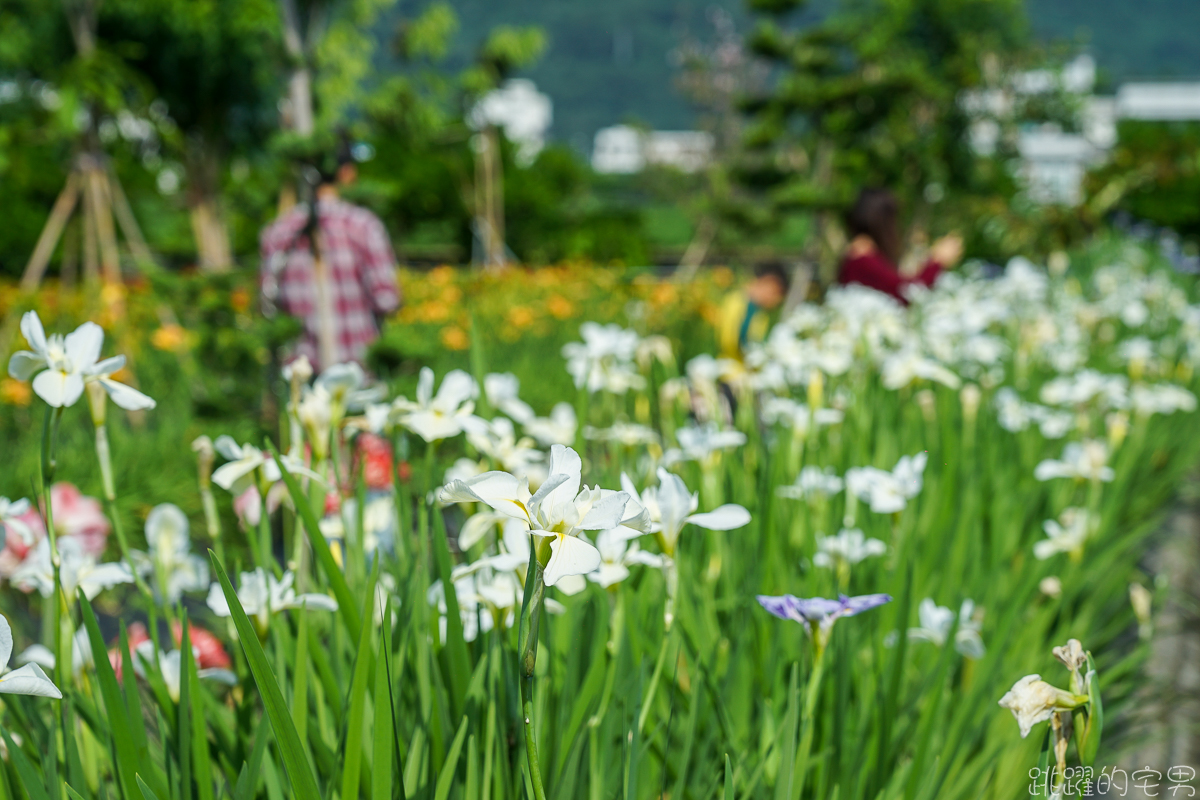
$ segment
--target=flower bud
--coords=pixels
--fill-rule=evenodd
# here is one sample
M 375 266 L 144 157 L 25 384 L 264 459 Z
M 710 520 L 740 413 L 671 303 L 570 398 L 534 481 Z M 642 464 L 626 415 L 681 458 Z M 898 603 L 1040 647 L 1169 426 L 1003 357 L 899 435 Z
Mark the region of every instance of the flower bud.
M 1056 599 L 1062 595 L 1063 588 L 1061 580 L 1055 576 L 1049 576 L 1039 581 L 1039 590 L 1049 598 Z
M 960 400 L 962 407 L 964 419 L 968 424 L 974 424 L 982 398 L 982 393 L 979 387 L 975 384 L 971 383 L 966 383 L 960 391 Z
M 107 393 L 100 381 L 91 381 L 86 384 L 87 399 L 94 426 L 98 428 L 104 425 L 106 420 Z
M 1129 418 L 1127 413 L 1119 411 L 1108 414 L 1106 418 L 1107 436 L 1110 450 L 1114 452 L 1118 449 L 1128 434 L 1129 426 Z
M 810 378 L 807 387 L 807 399 L 809 408 L 814 411 L 822 407 L 824 402 L 824 377 L 820 370 L 813 369 L 810 374 Z
M 1152 593 L 1139 583 L 1131 583 L 1129 589 L 1130 599 L 1135 615 L 1139 622 L 1139 635 L 1145 639 L 1149 638 L 1152 632 Z
M 915 398 L 921 410 L 923 416 L 927 423 L 933 423 L 936 419 L 936 398 L 932 390 L 928 389 L 923 389 L 916 393 Z
M 1070 260 L 1067 254 L 1061 250 L 1056 250 L 1049 255 L 1047 262 L 1048 271 L 1055 277 L 1059 277 L 1066 273 L 1070 265 Z

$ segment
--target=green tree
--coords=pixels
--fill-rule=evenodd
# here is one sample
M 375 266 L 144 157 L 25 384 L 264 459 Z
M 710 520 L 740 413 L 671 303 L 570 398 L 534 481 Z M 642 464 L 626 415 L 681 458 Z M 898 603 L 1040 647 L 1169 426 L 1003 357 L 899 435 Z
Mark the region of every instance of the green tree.
M 223 194 L 230 158 L 255 156 L 279 122 L 275 106 L 281 89 L 278 19 L 271 0 L 108 0 L 100 20 L 100 35 L 126 54 L 126 63 L 147 80 L 156 99 L 165 104 L 171 124 L 164 139 L 169 154 L 181 160 L 185 173 L 184 196 L 201 268 L 229 269 L 233 259 Z
M 982 190 L 985 179 L 968 147 L 968 118 L 959 101 L 964 91 L 983 86 L 985 62 L 995 60 L 1002 75 L 1019 57 L 1028 41 L 1022 0 L 872 0 L 844 4 L 820 24 L 802 28 L 788 23 L 806 0 L 749 0 L 761 17 L 749 40 L 750 49 L 773 64 L 777 77 L 767 93 L 748 98 L 744 106 L 749 116 L 746 157 L 739 166 L 739 178 L 774 212 L 802 208 L 816 213 L 817 256 L 828 271 L 841 247 L 840 232 L 832 213 L 850 203 L 859 187 L 870 184 L 893 187 L 920 225 L 962 197 Z

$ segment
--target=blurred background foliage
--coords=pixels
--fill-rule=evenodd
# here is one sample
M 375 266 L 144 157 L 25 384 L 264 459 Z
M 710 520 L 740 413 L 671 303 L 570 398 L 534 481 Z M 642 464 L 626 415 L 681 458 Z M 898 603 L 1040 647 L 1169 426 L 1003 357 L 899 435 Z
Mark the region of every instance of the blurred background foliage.
M 108 0 L 95 6 L 95 47 L 85 55 L 77 48 L 66 13 L 51 13 L 33 0 L 5 0 L 0 6 L 0 168 L 6 224 L 0 227 L 0 276 L 19 276 L 75 154 L 90 141 L 110 157 L 153 250 L 171 267 L 257 267 L 257 232 L 275 215 L 311 151 L 349 134 L 364 159 L 351 198 L 372 207 L 388 224 L 402 262 L 428 266 L 471 260 L 475 168 L 468 114 L 480 97 L 511 76 L 530 76 L 556 100 L 552 142 L 527 164 L 507 141 L 501 147 L 507 243 L 517 259 L 530 265 L 584 259 L 603 264 L 676 264 L 691 244 L 704 240 L 708 263 L 744 264 L 780 258 L 816 261 L 829 273 L 841 240 L 837 214 L 862 183 L 885 183 L 900 192 L 909 227 L 923 237 L 958 229 L 966 238 L 968 255 L 999 262 L 1017 253 L 1047 252 L 1078 243 L 1118 209 L 1194 236 L 1199 228 L 1194 130 L 1166 125 L 1123 125 L 1116 157 L 1088 181 L 1089 199 L 1076 211 L 1031 205 L 1013 176 L 1014 149 L 1003 140 L 994 157 L 976 157 L 968 147 L 961 92 L 991 86 L 1011 71 L 1055 63 L 1086 41 L 1065 27 L 1067 0 L 1030 4 L 1017 0 L 758 0 L 704 5 L 614 2 L 596 10 L 525 0 L 495 8 L 468 0 L 402 4 L 394 0 Z M 714 134 L 715 158 L 695 175 L 655 166 L 635 175 L 597 175 L 587 163 L 591 131 L 621 120 L 658 127 L 700 127 Z M 1127 43 L 1111 36 L 1108 12 L 1087 14 L 1106 80 L 1162 65 L 1145 55 L 1145 42 L 1171 39 L 1140 17 Z M 1055 95 L 1021 110 L 1019 123 L 1053 120 L 1071 130 L 1076 110 Z M 293 91 L 301 73 L 311 88 L 311 121 L 300 120 Z M 1156 21 L 1195 12 L 1163 3 L 1142 17 Z

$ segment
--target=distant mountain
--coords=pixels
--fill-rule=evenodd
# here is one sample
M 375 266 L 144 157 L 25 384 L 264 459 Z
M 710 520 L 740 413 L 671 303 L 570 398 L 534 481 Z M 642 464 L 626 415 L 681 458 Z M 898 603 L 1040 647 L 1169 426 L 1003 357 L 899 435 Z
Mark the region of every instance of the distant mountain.
M 1106 77 L 1114 83 L 1139 78 L 1200 80 L 1200 0 L 1028 0 L 1030 19 L 1036 33 L 1043 38 L 1083 43 L 1096 59 L 1102 79 Z
M 467 60 L 489 29 L 499 24 L 537 24 L 547 31 L 550 46 L 544 58 L 527 73 L 554 101 L 553 136 L 584 152 L 590 151 L 592 137 L 598 128 L 624 121 L 640 121 L 660 129 L 688 128 L 693 124 L 693 112 L 673 87 L 675 69 L 670 56 L 686 35 L 710 39 L 713 27 L 706 17 L 715 7 L 729 12 L 744 31 L 750 24 L 742 0 L 451 0 L 462 24 L 455 55 L 457 61 Z M 1102 78 L 1114 83 L 1137 77 L 1200 77 L 1200 0 L 1028 0 L 1032 27 L 1040 38 L 1079 43 L 1095 56 Z M 834 0 L 815 0 L 811 17 L 834 5 Z M 414 15 L 420 4 L 403 4 L 402 14 Z

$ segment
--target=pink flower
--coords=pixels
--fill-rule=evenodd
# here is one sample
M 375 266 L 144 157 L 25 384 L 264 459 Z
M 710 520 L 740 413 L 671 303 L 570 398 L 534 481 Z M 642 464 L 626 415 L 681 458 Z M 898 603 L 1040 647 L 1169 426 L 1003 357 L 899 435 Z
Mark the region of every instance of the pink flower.
M 261 504 L 259 491 L 256 486 L 252 485 L 235 498 L 233 504 L 234 511 L 245 529 L 254 529 L 259 525 L 261 517 Z M 286 496 L 288 491 L 285 485 L 281 482 L 273 485 L 268 492 L 267 499 L 268 513 L 273 513 L 280 505 Z
M 362 461 L 363 476 L 368 489 L 375 490 L 388 490 L 392 488 L 393 474 L 392 449 L 389 443 L 383 438 L 371 433 L 363 433 L 357 439 L 360 457 Z
M 208 669 L 213 668 L 228 669 L 232 667 L 232 662 L 219 639 L 206 629 L 192 625 L 189 630 L 190 643 L 197 657 L 197 663 L 200 669 Z M 182 645 L 182 624 L 177 622 L 172 625 L 173 638 L 177 647 Z
M 51 486 L 51 501 L 56 532 L 61 536 L 76 536 L 83 546 L 84 553 L 98 557 L 104 552 L 111 526 L 103 511 L 100 503 L 96 498 L 84 496 L 73 484 L 61 482 Z
M 85 496 L 73 484 L 62 482 L 51 485 L 51 505 L 56 533 L 59 537 L 70 536 L 77 538 L 85 555 L 99 557 L 105 551 L 111 526 L 102 509 L 101 504 L 96 498 Z M 32 542 L 27 544 L 20 536 L 7 536 L 5 546 L 0 552 L 0 577 L 10 577 L 40 540 L 46 536 L 41 509 L 32 509 L 15 518 L 26 525 L 34 534 Z
M 131 657 L 134 652 L 140 644 L 151 639 L 147 630 L 142 622 L 135 622 L 127 627 L 126 633 Z M 115 672 L 118 681 L 122 680 L 122 654 L 119 644 L 119 636 L 110 645 L 108 652 L 109 661 Z

